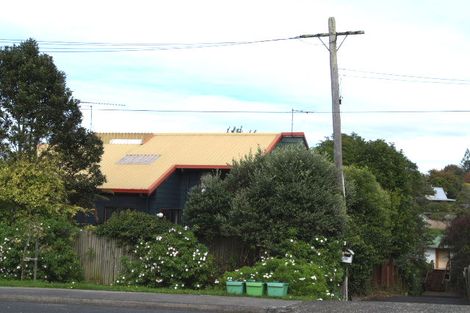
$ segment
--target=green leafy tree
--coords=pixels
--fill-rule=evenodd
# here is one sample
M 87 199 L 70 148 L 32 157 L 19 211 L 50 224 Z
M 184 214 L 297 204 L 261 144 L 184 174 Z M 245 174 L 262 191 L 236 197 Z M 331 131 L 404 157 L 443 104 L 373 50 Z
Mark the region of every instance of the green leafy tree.
M 189 194 L 189 202 L 186 209 L 183 211 L 184 215 L 184 221 L 190 221 L 190 224 L 194 225 L 193 230 L 202 241 L 208 243 L 220 236 L 230 236 L 229 217 L 231 206 L 232 195 L 228 190 L 227 182 L 221 179 L 220 173 L 213 175 L 206 175 L 201 178 L 201 184 L 192 189 Z
M 392 236 L 390 257 L 396 260 L 400 268 L 403 278 L 409 287 L 415 286 L 421 277 L 414 275 L 414 269 L 419 269 L 424 261 L 424 253 L 427 242 L 425 225 L 420 215 L 423 211 L 422 203 L 425 195 L 433 192 L 424 177 L 418 170 L 416 165 L 407 158 L 401 150 L 397 150 L 395 146 L 381 139 L 367 141 L 355 133 L 348 135 L 342 134 L 343 144 L 343 160 L 345 165 L 353 165 L 366 168 L 376 177 L 377 181 L 390 195 L 392 218 Z M 328 138 L 317 146 L 315 150 L 326 155 L 333 160 L 333 141 Z
M 437 187 L 442 187 L 447 193 L 447 197 L 455 199 L 459 193 L 462 189 L 464 181 L 464 174 L 463 169 L 456 165 L 447 165 L 444 169 L 440 170 L 436 170 L 434 169 L 429 171 L 428 180 L 431 185 Z
M 468 149 L 466 149 L 463 159 L 461 160 L 461 164 L 460 164 L 462 168 L 465 173 L 469 173 L 470 171 L 470 150 Z
M 37 43 L 30 39 L 18 45 L 4 48 L 0 50 L 0 158 L 7 159 L 15 159 L 26 158 L 33 160 L 40 158 L 47 158 L 55 154 L 60 161 L 68 199 L 73 204 L 78 204 L 84 206 L 90 206 L 97 186 L 105 182 L 98 166 L 103 150 L 101 141 L 92 133 L 81 127 L 82 115 L 78 107 L 79 101 L 72 97 L 72 92 L 66 87 L 65 74 L 57 69 L 53 62 L 52 57 L 40 53 Z
M 363 294 L 370 290 L 371 275 L 375 266 L 382 264 L 384 260 L 388 258 L 391 252 L 392 238 L 392 223 L 391 219 L 393 215 L 391 201 L 389 193 L 383 189 L 377 181 L 374 175 L 367 169 L 353 166 L 345 167 L 347 203 L 348 216 L 350 217 L 348 231 L 346 238 L 349 246 L 355 253 L 354 261 L 351 267 L 351 273 L 350 284 L 351 292 L 355 294 Z
M 444 242 L 452 247 L 453 251 L 451 273 L 451 282 L 457 287 L 461 288 L 462 292 L 465 292 L 465 282 L 462 273 L 464 268 L 470 266 L 470 213 L 467 212 L 454 219 L 449 227 L 447 228 Z
M 388 143 L 381 139 L 367 141 L 353 132 L 351 135 L 342 134 L 343 146 L 343 161 L 344 165 L 354 165 L 362 167 L 367 167 L 372 173 L 383 188 L 390 191 L 397 191 L 403 194 L 415 196 L 422 196 L 426 190 L 429 191 L 421 174 L 418 170 L 416 164 L 410 161 L 401 150 L 397 150 L 394 144 Z M 333 141 L 328 138 L 318 145 L 315 149 L 318 153 L 326 154 L 332 161 L 333 157 Z
M 212 235 L 223 236 L 227 229 L 253 250 L 273 251 L 279 243 L 287 238 L 293 238 L 313 243 L 315 236 L 339 237 L 345 232 L 346 218 L 344 202 L 335 181 L 335 167 L 322 157 L 300 146 L 286 146 L 268 154 L 257 153 L 234 163 L 231 171 L 223 181 L 215 177 L 208 186 L 195 188 L 191 193 L 185 208 L 186 222 L 200 229 L 209 230 Z M 220 217 L 204 219 L 197 216 L 207 209 L 210 213 L 220 209 Z
M 461 192 L 458 194 L 457 199 L 457 205 L 459 209 L 459 213 L 470 213 L 470 184 L 466 183 L 462 188 Z
M 33 222 L 40 217 L 61 217 L 69 219 L 82 209 L 80 207 L 66 204 L 66 192 L 62 177 L 61 171 L 53 159 L 43 160 L 36 162 L 23 159 L 19 159 L 8 163 L 4 162 L 0 164 L 0 209 L 1 215 L 0 219 L 7 221 L 26 220 Z

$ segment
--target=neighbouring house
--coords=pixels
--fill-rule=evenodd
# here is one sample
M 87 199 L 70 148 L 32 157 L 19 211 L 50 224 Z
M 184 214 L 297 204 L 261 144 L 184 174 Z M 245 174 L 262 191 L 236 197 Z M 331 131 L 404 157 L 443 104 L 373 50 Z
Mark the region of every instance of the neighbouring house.
M 427 200 L 435 202 L 454 202 L 457 200 L 447 198 L 447 195 L 442 187 L 432 187 L 434 192 L 434 194 L 432 195 L 427 195 L 426 198 Z
M 288 144 L 301 144 L 308 148 L 304 133 L 298 132 L 286 133 L 139 133 L 104 133 L 98 134 L 104 144 L 104 152 L 100 166 L 107 180 L 100 188 L 101 195 L 95 203 L 95 216 L 81 217 L 78 222 L 87 223 L 103 223 L 115 212 L 126 209 L 138 210 L 154 214 L 161 212 L 167 218 L 176 223 L 181 223 L 182 210 L 185 204 L 188 191 L 194 186 L 200 183 L 200 179 L 205 174 L 221 170 L 222 174 L 229 172 L 233 160 L 238 160 L 251 153 L 255 154 L 259 150 L 268 153 L 281 146 Z
M 438 214 L 434 213 L 424 213 L 422 216 L 427 225 L 434 237 L 431 244 L 427 246 L 425 254 L 426 260 L 429 263 L 433 265 L 433 270 L 427 274 L 425 285 L 426 290 L 431 291 L 444 291 L 450 278 L 450 262 L 452 255 L 450 247 L 444 244 L 443 241 L 445 231 L 454 217 L 452 214 Z M 455 199 L 448 199 L 443 187 L 433 187 L 434 193 L 435 194 L 426 196 L 427 200 L 438 203 L 455 202 Z M 439 219 L 434 218 L 435 215 L 440 215 Z

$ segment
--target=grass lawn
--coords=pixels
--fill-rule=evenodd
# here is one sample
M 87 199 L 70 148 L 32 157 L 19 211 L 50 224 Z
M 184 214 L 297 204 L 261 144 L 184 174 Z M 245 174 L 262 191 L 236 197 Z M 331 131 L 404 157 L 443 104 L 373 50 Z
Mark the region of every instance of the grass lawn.
M 217 295 L 224 296 L 228 294 L 223 289 L 203 289 L 199 290 L 185 289 L 155 288 L 144 287 L 140 286 L 130 286 L 108 285 L 103 285 L 85 282 L 79 282 L 63 283 L 42 281 L 38 280 L 37 281 L 27 280 L 0 280 L 0 287 L 24 287 L 47 288 L 77 289 L 88 290 L 118 291 L 137 292 L 163 293 L 172 294 L 180 294 Z

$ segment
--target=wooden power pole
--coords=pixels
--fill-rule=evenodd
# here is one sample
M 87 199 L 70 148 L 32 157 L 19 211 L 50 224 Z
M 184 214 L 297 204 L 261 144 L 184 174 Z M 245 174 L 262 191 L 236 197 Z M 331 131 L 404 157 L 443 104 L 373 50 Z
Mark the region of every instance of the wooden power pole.
M 347 36 L 364 34 L 364 31 L 358 31 L 336 32 L 336 25 L 334 17 L 330 17 L 328 23 L 329 33 L 322 33 L 311 35 L 303 35 L 299 38 L 319 38 L 325 47 L 329 50 L 330 56 L 330 70 L 331 84 L 332 106 L 333 131 L 334 151 L 334 159 L 337 172 L 337 183 L 345 197 L 345 190 L 343 169 L 342 154 L 341 122 L 340 107 L 339 85 L 338 76 L 337 52 L 346 38 Z M 338 36 L 346 36 L 338 47 L 337 44 L 337 40 Z M 327 46 L 321 39 L 321 37 L 329 37 L 329 45 Z

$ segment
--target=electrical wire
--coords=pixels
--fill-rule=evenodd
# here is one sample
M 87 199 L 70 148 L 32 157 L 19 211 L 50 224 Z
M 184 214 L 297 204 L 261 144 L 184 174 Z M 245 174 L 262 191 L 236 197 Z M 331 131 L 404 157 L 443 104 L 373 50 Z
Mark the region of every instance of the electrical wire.
M 277 42 L 302 39 L 304 37 L 298 36 L 293 37 L 277 38 L 247 41 L 233 41 L 211 42 L 187 43 L 131 43 L 127 42 L 123 43 L 101 42 L 48 41 L 36 41 L 39 45 L 46 48 L 42 52 L 51 53 L 84 53 L 107 52 L 136 52 L 147 51 L 170 50 L 193 49 L 223 47 L 241 45 L 246 45 L 266 43 Z M 16 39 L 0 39 L 0 43 L 20 43 L 24 40 Z
M 445 78 L 441 77 L 434 77 L 426 76 L 412 75 L 392 73 L 381 72 L 369 71 L 353 69 L 343 68 L 339 68 L 340 71 L 357 73 L 370 74 L 374 76 L 353 75 L 342 73 L 342 75 L 347 77 L 362 78 L 371 79 L 388 80 L 397 81 L 414 82 L 433 83 L 452 84 L 463 85 L 470 84 L 470 79 Z
M 139 109 L 103 108 L 96 108 L 91 106 L 83 109 L 96 111 L 117 112 L 136 112 L 159 113 L 187 113 L 210 114 L 294 114 L 332 114 L 332 111 L 323 111 L 301 110 L 292 109 L 290 110 L 281 110 L 277 111 L 271 110 L 192 110 L 160 109 Z M 449 109 L 447 110 L 373 110 L 341 111 L 342 114 L 419 114 L 442 113 L 470 113 L 470 110 Z M 109 105 L 112 103 L 100 102 L 83 102 L 81 103 L 94 104 L 104 104 Z M 117 105 L 116 103 L 111 105 Z

